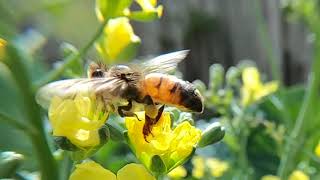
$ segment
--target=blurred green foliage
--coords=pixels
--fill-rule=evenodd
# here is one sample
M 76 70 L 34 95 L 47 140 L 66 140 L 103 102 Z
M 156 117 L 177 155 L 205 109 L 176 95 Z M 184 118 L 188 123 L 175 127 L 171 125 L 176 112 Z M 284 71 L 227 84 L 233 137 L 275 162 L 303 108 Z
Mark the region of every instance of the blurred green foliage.
M 121 1 L 125 4 L 118 4 L 120 1 L 112 1 L 108 6 L 107 1 L 99 0 L 101 14 L 100 23 L 94 16 L 94 11 L 83 13 L 90 5 L 94 10 L 94 3 L 86 1 L 78 1 L 64 0 L 54 1 L 44 0 L 38 1 L 32 0 L 28 1 L 28 6 L 20 6 L 26 2 L 19 0 L 12 1 L 0 1 L 0 37 L 6 40 L 7 44 L 0 47 L 0 152 L 12 151 L 23 155 L 5 152 L 0 155 L 0 177 L 12 177 L 17 179 L 32 178 L 37 177 L 37 172 L 48 173 L 43 179 L 55 179 L 59 175 L 59 179 L 68 179 L 73 166 L 68 152 L 59 150 L 50 134 L 51 130 L 44 112 L 35 104 L 34 95 L 39 86 L 54 79 L 81 77 L 85 76 L 84 70 L 86 66 L 84 57 L 87 53 L 94 59 L 99 55 L 104 55 L 89 50 L 103 32 L 109 18 L 124 16 L 130 20 L 149 21 L 159 18 L 159 6 L 147 13 L 143 11 L 132 11 L 130 15 L 125 9 L 131 1 Z M 283 179 L 287 179 L 294 170 L 300 170 L 306 174 L 312 179 L 320 179 L 320 158 L 313 152 L 320 139 L 319 99 L 320 69 L 319 55 L 320 49 L 320 31 L 319 0 L 282 0 L 283 10 L 290 20 L 303 21 L 309 28 L 311 33 L 316 37 L 314 41 L 315 55 L 308 86 L 300 85 L 288 87 L 280 87 L 278 91 L 262 98 L 246 107 L 241 103 L 243 96 L 242 88 L 244 83 L 242 77 L 244 69 L 256 66 L 249 61 L 226 69 L 219 64 L 213 64 L 209 69 L 209 81 L 208 85 L 199 80 L 193 82 L 205 97 L 205 114 L 193 117 L 190 113 L 182 112 L 174 108 L 166 108 L 171 114 L 174 127 L 183 121 L 187 121 L 208 132 L 200 143 L 195 155 L 207 159 L 214 157 L 219 160 L 215 168 L 208 166 L 208 161 L 201 161 L 203 169 L 199 168 L 199 163 L 194 163 L 194 159 L 188 160 L 184 166 L 187 173 L 184 179 L 259 179 L 267 174 L 277 175 Z M 127 145 L 122 133 L 125 129 L 123 119 L 112 115 L 108 121 L 107 127 L 110 133 L 110 141 L 95 154 L 92 159 L 115 173 L 127 163 L 138 161 Z M 53 56 L 55 62 L 51 68 L 45 62 L 52 57 L 46 53 L 44 45 L 57 37 L 66 42 L 60 45 L 60 51 Z M 125 57 L 133 57 L 136 46 L 129 54 L 125 49 L 115 60 Z M 161 172 L 163 167 L 156 155 L 154 161 L 154 170 Z M 222 167 L 226 162 L 228 167 L 218 177 L 214 176 L 218 167 Z M 209 20 L 204 17 L 199 17 L 198 24 L 204 24 Z M 225 133 L 223 142 L 213 145 L 208 145 L 221 139 Z M 204 172 L 201 177 L 195 176 L 195 170 Z M 105 11 L 116 5 L 116 11 Z M 50 164 L 59 168 L 46 169 Z M 5 54 L 2 58 L 1 49 L 5 50 Z M 217 122 L 218 120 L 225 128 L 224 130 Z M 262 82 L 268 79 L 262 75 Z M 72 44 L 83 47 L 79 49 Z M 106 61 L 111 64 L 115 61 Z M 57 46 L 57 42 L 52 43 Z

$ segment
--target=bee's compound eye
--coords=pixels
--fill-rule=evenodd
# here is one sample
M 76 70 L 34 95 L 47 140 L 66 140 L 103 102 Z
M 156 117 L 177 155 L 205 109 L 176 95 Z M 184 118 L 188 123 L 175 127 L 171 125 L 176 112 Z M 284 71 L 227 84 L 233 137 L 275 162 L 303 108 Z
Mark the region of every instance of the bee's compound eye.
M 104 77 L 104 72 L 102 70 L 98 69 L 96 70 L 92 73 L 92 77 Z

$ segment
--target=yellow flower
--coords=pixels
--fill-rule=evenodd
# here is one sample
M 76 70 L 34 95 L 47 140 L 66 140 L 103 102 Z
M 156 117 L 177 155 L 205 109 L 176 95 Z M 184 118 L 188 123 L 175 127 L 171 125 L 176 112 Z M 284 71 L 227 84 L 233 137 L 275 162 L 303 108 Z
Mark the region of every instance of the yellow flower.
M 128 164 L 118 171 L 117 175 L 116 175 L 112 172 L 104 168 L 100 165 L 92 161 L 88 161 L 90 162 L 85 162 L 81 164 L 77 165 L 75 170 L 71 175 L 69 179 L 70 180 L 86 180 L 90 179 L 97 180 L 134 180 L 132 179 L 141 180 L 155 180 L 155 178 L 145 169 L 143 165 L 131 163 L 132 164 Z
M 213 158 L 209 158 L 206 163 L 209 168 L 210 172 L 213 177 L 219 177 L 223 176 L 223 175 L 229 168 L 229 164 L 227 162 L 219 160 L 220 159 Z
M 204 176 L 205 170 L 205 162 L 203 157 L 198 156 L 194 156 L 192 159 L 193 168 L 192 171 L 192 176 L 198 179 L 200 179 Z
M 173 131 L 171 128 L 171 123 L 170 114 L 166 112 L 164 113 L 157 123 L 153 126 L 151 134 L 146 137 L 147 141 L 145 140 L 142 132 L 145 120 L 145 112 L 137 112 L 138 119 L 135 117 L 125 117 L 125 123 L 128 130 L 127 136 L 131 146 L 137 157 L 149 170 L 150 170 L 152 157 L 156 155 L 160 157 L 166 168 L 165 172 L 168 172 L 182 163 L 190 156 L 193 151 L 195 145 L 197 144 L 201 137 L 201 130 L 194 127 L 187 121 L 183 122 L 177 126 Z
M 266 175 L 262 177 L 261 180 L 280 180 L 280 177 L 272 175 Z
M 100 21 L 104 21 L 105 18 L 110 18 L 117 17 L 121 16 L 126 15 L 129 10 L 129 6 L 131 5 L 132 1 L 133 0 L 96 0 L 96 5 L 95 9 L 96 13 L 97 16 Z
M 129 19 L 125 17 L 118 17 L 120 18 L 110 19 L 104 30 L 104 35 L 97 44 L 96 49 L 108 60 L 115 60 L 120 58 L 121 57 L 125 56 L 125 53 L 129 54 L 132 53 L 130 50 L 134 49 L 136 44 L 140 43 L 140 38 L 134 34 L 133 28 L 132 27 L 129 22 Z
M 257 68 L 253 67 L 249 67 L 244 69 L 242 74 L 243 86 L 241 90 L 242 92 L 242 104 L 243 106 L 247 106 L 257 101 L 263 97 L 268 95 L 276 91 L 277 90 L 279 85 L 278 82 L 274 81 L 263 84 L 261 81 L 259 72 Z
M 120 180 L 155 180 L 155 178 L 147 171 L 143 165 L 139 164 L 136 164 L 132 163 L 125 166 L 121 169 L 118 171 L 117 175 L 117 179 Z
M 157 4 L 157 0 L 136 0 L 136 1 L 141 7 L 143 11 L 148 12 L 156 12 L 158 17 L 161 17 L 163 12 L 163 7 L 164 6 L 160 5 L 157 7 L 156 8 Z
M 5 53 L 5 46 L 7 45 L 7 41 L 3 40 L 5 39 L 0 38 L 0 61 L 3 57 L 4 59 Z
M 169 177 L 173 179 L 180 179 L 186 177 L 187 173 L 186 169 L 182 166 L 178 166 L 169 173 L 168 174 Z
M 89 180 L 87 179 L 102 180 L 106 179 L 111 180 L 117 180 L 116 175 L 114 174 L 110 171 L 106 169 L 105 169 L 100 165 L 92 161 L 91 161 L 76 165 L 75 171 L 72 173 L 69 179 L 70 180 Z
M 98 130 L 104 125 L 106 121 L 108 116 L 108 112 L 107 112 L 103 102 L 97 100 L 92 96 L 78 95 L 73 99 L 63 99 L 58 97 L 54 97 L 50 105 L 49 110 L 49 119 L 52 126 L 54 136 L 60 136 L 65 137 L 71 141 L 72 143 L 80 148 L 94 147 L 100 144 L 100 140 Z
M 310 179 L 308 175 L 306 175 L 303 171 L 299 170 L 295 170 L 295 171 L 290 174 L 292 175 L 290 175 L 288 180 L 308 180 Z
M 315 153 L 317 157 L 318 156 L 320 159 L 320 142 L 319 142 L 315 149 Z

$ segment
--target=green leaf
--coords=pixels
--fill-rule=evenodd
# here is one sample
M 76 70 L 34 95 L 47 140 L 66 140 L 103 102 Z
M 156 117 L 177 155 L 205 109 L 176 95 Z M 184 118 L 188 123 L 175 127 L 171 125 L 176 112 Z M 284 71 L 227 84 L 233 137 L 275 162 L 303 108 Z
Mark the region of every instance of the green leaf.
M 223 139 L 224 135 L 225 135 L 225 131 L 224 126 L 223 128 L 219 122 L 216 122 L 212 124 L 202 133 L 202 136 L 200 142 L 198 143 L 198 147 L 202 148 L 207 146 L 218 142 Z
M 110 138 L 110 131 L 108 126 L 106 125 L 104 125 L 99 129 L 98 134 L 99 132 L 100 142 L 100 146 L 105 145 L 103 144 L 107 143 Z
M 162 175 L 167 172 L 167 168 L 166 166 L 159 155 L 156 155 L 151 158 L 151 164 L 150 169 L 155 176 L 159 176 Z
M 121 127 L 118 127 L 114 124 L 108 123 L 106 124 L 108 127 L 110 132 L 110 136 L 111 140 L 115 141 L 120 142 L 125 140 L 124 136 L 122 132 L 124 132 L 119 128 Z
M 128 135 L 128 131 L 126 129 L 123 133 L 123 136 L 125 140 L 128 144 L 130 144 L 130 140 Z

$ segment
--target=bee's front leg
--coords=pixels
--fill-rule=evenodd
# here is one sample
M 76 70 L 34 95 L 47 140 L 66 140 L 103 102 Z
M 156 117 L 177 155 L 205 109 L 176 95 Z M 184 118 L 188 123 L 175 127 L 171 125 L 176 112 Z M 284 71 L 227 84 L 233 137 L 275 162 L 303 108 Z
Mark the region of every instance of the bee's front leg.
M 140 121 L 140 120 L 137 115 L 133 112 L 131 112 L 132 106 L 132 100 L 128 100 L 128 104 L 125 106 L 120 106 L 117 108 L 118 114 L 122 117 L 128 116 L 131 117 L 135 116 L 139 121 Z

